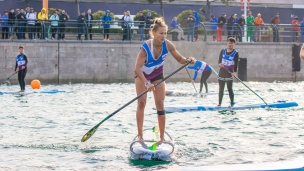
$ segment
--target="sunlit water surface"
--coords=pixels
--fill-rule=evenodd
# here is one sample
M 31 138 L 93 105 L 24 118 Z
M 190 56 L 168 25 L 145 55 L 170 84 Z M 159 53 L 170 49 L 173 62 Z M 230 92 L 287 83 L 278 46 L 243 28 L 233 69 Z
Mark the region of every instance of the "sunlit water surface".
M 291 83 L 287 82 L 279 83 L 267 83 L 247 82 L 246 84 L 250 87 L 269 103 L 284 99 L 298 102 L 299 107 L 288 109 L 273 109 L 269 111 L 262 109 L 246 110 L 222 113 L 216 112 L 191 112 L 167 114 L 167 132 L 175 139 L 177 150 L 171 162 L 132 161 L 129 156 L 129 145 L 137 132 L 135 115 L 136 107 L 136 102 L 131 104 L 103 123 L 95 134 L 85 143 L 80 142 L 83 135 L 90 129 L 107 116 L 131 100 L 136 97 L 134 84 L 76 84 L 54 85 L 42 85 L 42 90 L 59 89 L 65 89 L 67 93 L 49 94 L 41 94 L 37 93 L 25 95 L 0 95 L 0 170 L 135 170 L 154 170 L 179 166 L 196 166 L 226 164 L 255 163 L 285 160 L 290 160 L 299 156 L 304 156 L 304 101 L 304 82 Z M 164 105 L 187 105 L 191 104 L 214 105 L 218 103 L 217 95 L 210 95 L 206 97 L 166 97 Z M 235 92 L 244 94 L 235 96 L 237 104 L 262 103 L 260 99 L 240 83 L 234 83 Z M 151 128 L 157 124 L 157 119 L 154 109 L 153 95 L 149 92 L 145 116 L 144 128 Z M 178 90 L 194 92 L 193 86 L 189 83 L 167 83 L 166 88 L 170 90 Z M 7 86 L 1 85 L 0 91 L 18 91 L 18 85 Z M 209 83 L 209 92 L 216 92 L 218 88 L 218 83 Z M 223 106 L 229 106 L 229 99 L 227 94 L 224 98 Z M 199 84 L 195 83 L 197 89 Z

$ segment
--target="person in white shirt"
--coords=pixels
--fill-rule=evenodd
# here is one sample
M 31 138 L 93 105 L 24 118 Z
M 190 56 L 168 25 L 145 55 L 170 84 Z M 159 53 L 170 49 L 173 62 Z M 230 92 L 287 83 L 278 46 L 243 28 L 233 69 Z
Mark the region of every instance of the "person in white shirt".
M 32 8 L 30 8 L 30 12 L 26 14 L 27 23 L 28 27 L 28 35 L 29 39 L 33 39 L 34 37 L 34 40 L 36 36 L 35 32 L 35 28 L 36 14 L 34 13 L 34 9 Z
M 127 25 L 126 25 L 126 29 L 124 29 L 124 33 L 126 36 L 126 40 L 131 40 L 131 29 L 133 21 L 133 20 L 130 14 L 130 11 L 127 11 L 126 16 L 124 16 L 125 25 L 126 24 L 129 24 Z M 124 38 L 123 40 L 125 40 Z

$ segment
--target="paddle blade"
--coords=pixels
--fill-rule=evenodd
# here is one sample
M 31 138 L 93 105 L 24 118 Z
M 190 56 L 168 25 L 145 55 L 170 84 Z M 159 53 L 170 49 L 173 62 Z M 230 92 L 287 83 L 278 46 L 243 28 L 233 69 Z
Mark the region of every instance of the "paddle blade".
M 4 83 L 9 85 L 10 83 L 8 79 L 4 81 Z
M 93 128 L 89 131 L 82 137 L 81 142 L 84 142 L 88 140 L 96 131 L 98 127 L 97 128 L 95 127 Z

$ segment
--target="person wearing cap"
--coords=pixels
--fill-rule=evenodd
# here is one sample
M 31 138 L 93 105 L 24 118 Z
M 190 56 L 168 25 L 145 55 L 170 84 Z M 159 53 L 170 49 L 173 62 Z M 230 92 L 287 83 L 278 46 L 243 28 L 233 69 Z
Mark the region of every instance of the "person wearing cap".
M 28 35 L 29 39 L 33 39 L 34 37 L 34 40 L 36 36 L 35 32 L 35 28 L 36 14 L 34 13 L 34 9 L 32 8 L 30 8 L 30 12 L 26 14 L 28 29 Z
M 254 16 L 253 18 L 252 13 L 250 10 L 248 13 L 248 16 L 246 20 L 247 20 L 247 42 L 250 41 L 248 42 L 253 42 L 253 38 L 254 24 Z
M 78 16 L 77 20 L 78 24 L 77 25 L 78 29 L 78 33 L 77 40 L 81 40 L 81 37 L 84 32 L 86 19 L 85 15 L 85 11 L 84 10 L 81 14 L 81 15 Z
M 112 18 L 110 14 L 110 10 L 106 10 L 105 13 L 105 14 L 102 18 L 102 23 L 104 30 L 104 41 L 108 41 L 110 40 L 109 37 L 110 28 L 111 24 Z
M 263 24 L 264 26 L 264 22 L 262 18 L 261 19 L 261 14 L 259 13 L 258 12 L 257 16 L 254 21 L 254 25 L 255 33 L 254 32 L 255 37 L 255 41 L 257 42 L 261 42 L 261 28 Z
M 9 38 L 12 39 L 13 37 L 14 28 L 16 17 L 16 15 L 13 8 L 11 8 L 9 13 L 8 16 L 9 33 Z
M 92 22 L 93 24 L 92 20 L 94 20 L 93 17 L 92 13 L 91 15 L 91 10 L 90 7 L 87 11 L 87 14 L 85 14 L 86 22 L 87 26 L 90 39 L 91 41 L 92 39 L 92 24 L 93 26 Z
M 130 14 L 130 11 L 127 11 L 126 16 L 124 18 L 124 22 L 126 23 L 124 23 L 126 27 L 126 29 L 124 29 L 124 33 L 126 36 L 126 40 L 131 40 L 131 29 L 133 20 Z
M 218 42 L 222 42 L 222 36 L 224 28 L 224 26 L 226 23 L 226 15 L 224 12 L 221 17 L 218 18 L 218 22 L 217 29 L 216 39 Z
M 55 10 L 52 16 L 51 16 L 49 20 L 51 21 L 51 26 L 52 40 L 56 39 L 56 33 L 58 34 L 57 39 L 58 41 L 60 38 L 58 29 L 59 21 L 59 16 L 58 16 L 56 11 Z
M 188 34 L 187 40 L 190 41 L 190 39 L 193 43 L 194 39 L 193 41 L 194 37 L 194 29 L 196 20 L 192 13 L 189 13 L 188 16 L 187 20 Z
M 276 28 L 272 27 L 273 33 L 273 42 L 279 42 L 279 32 L 277 35 L 277 33 L 279 29 L 280 20 L 279 13 L 277 13 L 274 18 L 271 19 L 270 23 L 276 25 Z
M 298 35 L 299 37 L 298 33 L 300 30 L 300 26 L 299 28 L 300 24 L 298 20 L 298 18 L 296 15 L 292 21 L 292 25 L 293 37 L 293 42 L 298 42 Z
M 18 25 L 17 36 L 18 39 L 25 39 L 25 35 L 24 37 L 25 31 L 26 17 L 24 13 L 24 9 L 22 8 L 21 8 L 19 14 L 17 14 Z
M 152 24 L 153 24 L 154 20 L 154 19 L 151 14 L 151 12 L 148 12 L 146 17 L 145 18 L 145 22 L 146 26 L 145 24 L 145 31 L 146 39 L 147 41 L 150 37 L 149 31 Z

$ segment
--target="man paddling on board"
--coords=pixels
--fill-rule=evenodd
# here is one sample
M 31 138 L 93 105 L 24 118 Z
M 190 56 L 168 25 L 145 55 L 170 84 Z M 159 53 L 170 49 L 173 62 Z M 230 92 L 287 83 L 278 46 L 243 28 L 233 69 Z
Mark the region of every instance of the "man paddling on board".
M 135 69 L 135 83 L 137 95 L 138 95 L 147 90 L 153 91 L 154 99 L 157 111 L 158 118 L 158 122 L 160 133 L 160 141 L 164 141 L 165 123 L 165 112 L 164 108 L 165 90 L 165 82 L 160 83 L 157 87 L 153 85 L 164 79 L 163 72 L 163 65 L 168 52 L 181 64 L 185 64 L 188 62 L 194 65 L 194 59 L 196 58 L 191 57 L 187 58 L 183 57 L 176 49 L 173 43 L 166 39 L 168 27 L 162 18 L 155 18 L 154 23 L 150 29 L 150 35 L 152 38 L 143 43 L 141 47 L 138 55 L 136 60 Z M 143 133 L 144 111 L 146 103 L 147 93 L 138 99 L 136 115 L 138 132 L 138 136 L 139 140 L 143 140 Z
M 221 50 L 220 54 L 219 55 L 218 65 L 220 68 L 218 76 L 219 90 L 219 102 L 218 106 L 221 106 L 222 100 L 224 93 L 224 88 L 226 81 L 227 83 L 227 87 L 229 94 L 231 107 L 235 104 L 234 100 L 233 83 L 233 78 L 236 74 L 237 70 L 237 66 L 239 57 L 238 51 L 234 49 L 235 43 L 236 42 L 234 38 L 230 37 L 228 40 L 227 44 L 227 48 Z
M 16 62 L 15 69 L 15 73 L 19 72 L 18 73 L 18 80 L 21 90 L 20 92 L 24 92 L 25 90 L 25 78 L 27 71 L 27 65 L 28 61 L 27 56 L 22 52 L 24 52 L 24 48 L 23 46 L 19 46 L 19 56 L 18 54 L 16 58 L 15 57 Z M 17 66 L 19 70 L 18 72 L 17 70 Z
M 193 69 L 195 70 L 194 75 L 191 81 L 193 84 L 194 82 L 195 81 L 198 74 L 199 73 L 197 72 L 202 73 L 202 74 L 200 82 L 200 89 L 199 93 L 201 93 L 202 92 L 203 84 L 205 85 L 206 93 L 208 93 L 208 89 L 207 80 L 210 76 L 212 72 L 211 67 L 206 63 L 202 61 L 198 60 L 194 60 L 195 64 L 192 66 L 188 66 L 189 69 Z

